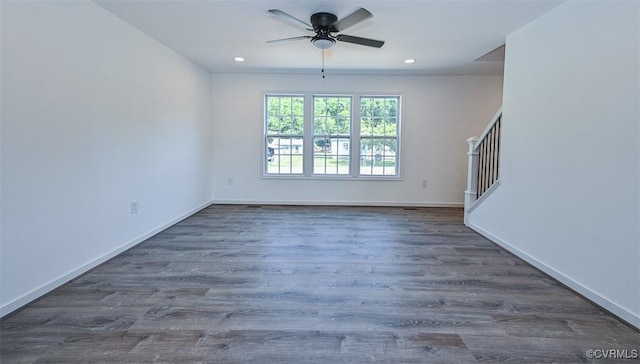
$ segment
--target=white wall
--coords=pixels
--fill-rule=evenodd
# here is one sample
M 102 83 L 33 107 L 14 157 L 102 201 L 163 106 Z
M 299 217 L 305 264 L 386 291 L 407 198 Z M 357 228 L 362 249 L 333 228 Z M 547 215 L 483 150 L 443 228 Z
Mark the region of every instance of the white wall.
M 319 75 L 273 74 L 213 74 L 213 132 L 215 136 L 213 189 L 215 202 L 327 204 L 420 205 L 462 205 L 466 179 L 466 136 L 480 133 L 501 104 L 502 92 L 502 76 L 357 76 L 333 75 L 329 69 L 325 80 Z M 404 98 L 402 148 L 403 177 L 402 181 L 304 180 L 284 180 L 262 179 L 263 113 L 265 92 L 288 92 L 375 92 L 402 93 Z M 422 182 L 426 179 L 429 187 L 422 189 Z M 233 178 L 233 185 L 228 184 L 228 178 Z
M 0 287 L 1 313 L 5 314 L 164 227 L 206 205 L 211 199 L 211 93 L 210 74 L 92 3 L 75 1 L 71 2 L 2 2 L 1 27 L 2 42 L 1 67 L 1 204 Z M 139 214 L 130 215 L 131 200 L 139 200 Z
M 470 225 L 634 325 L 640 328 L 640 140 L 639 123 L 640 77 L 639 73 L 640 5 L 636 2 L 567 2 L 508 37 L 505 71 L 501 186 L 470 215 Z

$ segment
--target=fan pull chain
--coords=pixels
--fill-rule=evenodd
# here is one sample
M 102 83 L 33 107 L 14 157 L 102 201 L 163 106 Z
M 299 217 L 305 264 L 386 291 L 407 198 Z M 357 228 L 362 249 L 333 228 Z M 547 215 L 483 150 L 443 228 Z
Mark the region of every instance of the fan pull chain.
M 322 75 L 323 80 L 325 78 L 324 67 L 325 55 L 325 51 L 326 50 L 322 49 L 322 70 L 321 68 Z

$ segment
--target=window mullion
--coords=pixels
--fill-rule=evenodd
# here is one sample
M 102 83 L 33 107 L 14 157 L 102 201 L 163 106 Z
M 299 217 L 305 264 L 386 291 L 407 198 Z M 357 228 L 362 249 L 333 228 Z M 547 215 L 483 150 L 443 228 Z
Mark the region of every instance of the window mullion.
M 304 176 L 308 177 L 312 175 L 314 150 L 313 129 L 313 96 L 309 94 L 304 94 L 304 118 L 303 129 L 304 135 L 303 172 Z
M 351 162 L 350 175 L 353 177 L 358 177 L 360 173 L 360 145 L 361 123 L 361 102 L 359 94 L 354 94 L 353 97 L 352 116 L 351 133 L 351 145 L 350 156 Z

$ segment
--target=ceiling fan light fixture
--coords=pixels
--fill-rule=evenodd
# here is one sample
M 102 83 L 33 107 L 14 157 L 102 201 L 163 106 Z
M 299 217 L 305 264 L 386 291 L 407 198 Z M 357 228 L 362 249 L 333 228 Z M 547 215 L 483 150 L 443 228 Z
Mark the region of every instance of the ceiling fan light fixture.
M 327 49 L 331 47 L 335 44 L 335 40 L 329 37 L 323 38 L 314 37 L 311 41 L 314 46 L 322 50 Z

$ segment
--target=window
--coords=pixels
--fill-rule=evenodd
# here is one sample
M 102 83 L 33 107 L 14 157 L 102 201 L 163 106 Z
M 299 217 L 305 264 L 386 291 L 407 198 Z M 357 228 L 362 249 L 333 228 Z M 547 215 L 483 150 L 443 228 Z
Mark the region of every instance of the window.
M 264 176 L 287 176 L 327 178 L 357 177 L 379 179 L 396 178 L 400 176 L 400 138 L 401 108 L 400 96 L 387 96 L 369 95 L 267 94 L 265 98 L 265 113 Z
M 399 97 L 363 97 L 360 102 L 361 106 L 360 141 L 360 175 L 397 175 L 398 117 L 398 113 Z
M 266 97 L 266 146 L 265 150 L 266 154 L 266 174 L 302 174 L 304 160 L 303 156 L 304 146 L 304 96 L 278 95 L 270 95 Z
M 314 145 L 313 174 L 320 174 L 349 175 L 351 155 L 350 151 L 351 137 L 351 121 L 352 117 L 351 108 L 351 97 L 317 96 L 314 99 L 314 112 L 313 135 Z

